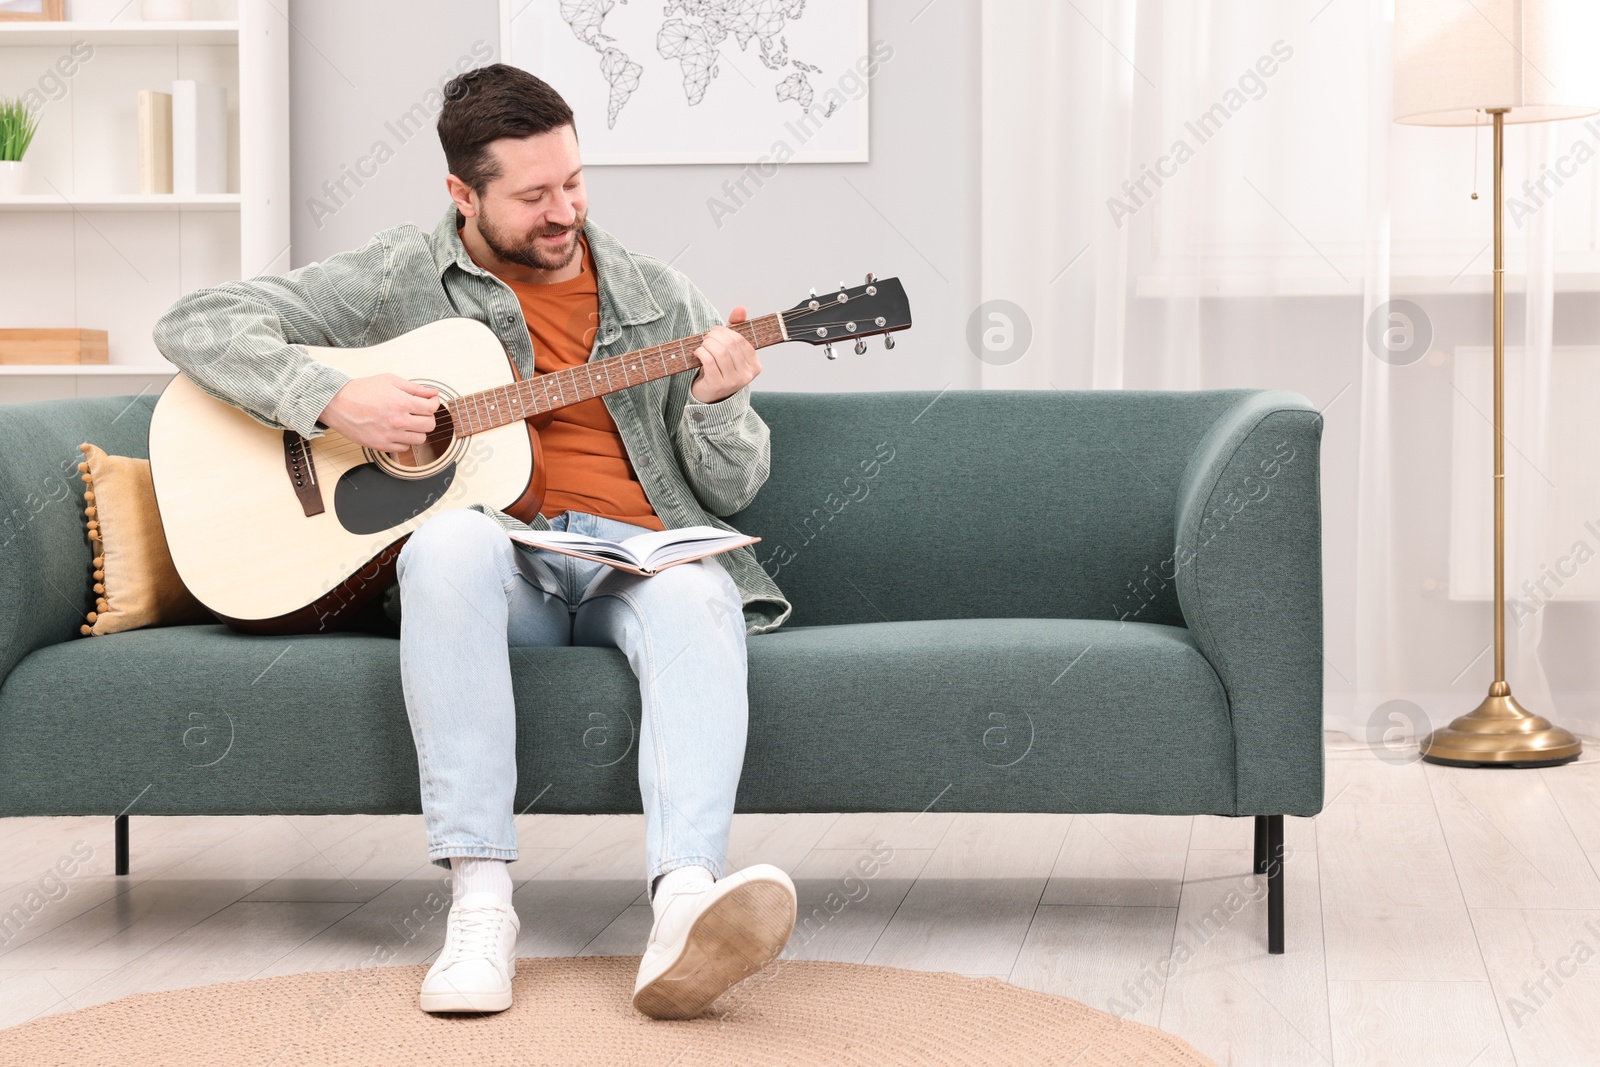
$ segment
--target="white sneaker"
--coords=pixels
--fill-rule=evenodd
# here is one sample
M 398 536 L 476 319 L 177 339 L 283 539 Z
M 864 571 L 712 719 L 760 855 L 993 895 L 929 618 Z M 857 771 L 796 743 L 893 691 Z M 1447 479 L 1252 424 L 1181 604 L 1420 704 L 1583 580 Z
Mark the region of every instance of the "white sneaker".
M 671 897 L 653 928 L 636 983 L 633 1006 L 644 1015 L 659 1019 L 689 1019 L 700 1014 L 728 989 L 762 968 L 784 950 L 796 920 L 796 892 L 788 875 L 777 867 L 760 863 L 727 876 L 719 881 L 689 883 Z
M 454 902 L 449 910 L 447 935 L 444 948 L 422 982 L 419 1005 L 426 1012 L 499 1012 L 512 1005 L 512 979 L 516 973 L 514 949 L 520 927 L 514 908 L 490 892 L 473 892 Z

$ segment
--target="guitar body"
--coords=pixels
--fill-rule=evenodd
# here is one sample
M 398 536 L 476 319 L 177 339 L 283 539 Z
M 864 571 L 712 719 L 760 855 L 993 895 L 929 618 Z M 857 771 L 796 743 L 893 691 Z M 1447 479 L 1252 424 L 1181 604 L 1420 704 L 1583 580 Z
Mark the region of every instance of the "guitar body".
M 172 557 L 181 578 L 198 599 L 236 630 L 263 633 L 298 633 L 337 628 L 340 618 L 365 605 L 393 582 L 396 559 L 407 536 L 440 511 L 484 503 L 529 522 L 538 512 L 544 489 L 543 465 L 534 424 L 522 419 L 459 438 L 442 431 L 437 440 L 396 456 L 364 448 L 331 431 L 312 439 L 269 427 L 205 393 L 181 373 L 165 388 L 152 415 L 148 444 L 154 489 Z M 493 331 L 476 320 L 453 318 L 432 323 L 385 343 L 362 349 L 307 348 L 313 357 L 356 378 L 387 372 L 439 389 L 442 401 L 514 384 L 521 378 Z M 447 432 L 449 416 L 440 408 L 440 429 Z

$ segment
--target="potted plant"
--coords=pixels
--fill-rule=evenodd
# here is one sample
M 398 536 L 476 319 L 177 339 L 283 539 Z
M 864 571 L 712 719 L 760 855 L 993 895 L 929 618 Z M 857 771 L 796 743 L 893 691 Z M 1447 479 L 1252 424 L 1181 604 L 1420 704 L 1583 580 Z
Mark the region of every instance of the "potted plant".
M 15 195 L 26 191 L 26 165 L 24 157 L 37 129 L 39 119 L 35 108 L 21 97 L 0 99 L 0 195 Z

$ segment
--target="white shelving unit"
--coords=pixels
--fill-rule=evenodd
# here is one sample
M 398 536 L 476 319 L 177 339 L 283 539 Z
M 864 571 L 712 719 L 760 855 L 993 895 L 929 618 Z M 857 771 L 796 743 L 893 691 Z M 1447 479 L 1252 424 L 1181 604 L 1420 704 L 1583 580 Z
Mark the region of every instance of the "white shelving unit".
M 114 194 L 78 198 L 56 194 L 30 194 L 19 196 L 0 196 L 0 211 L 174 211 L 184 210 L 239 212 L 242 201 L 239 193 L 186 195 Z
M 0 364 L 0 377 L 45 378 L 74 377 L 126 377 L 171 376 L 175 371 L 173 365 L 164 360 L 158 364 L 143 365 L 135 364 Z
M 10 45 L 30 45 L 67 46 L 79 41 L 92 45 L 169 45 L 178 44 L 237 45 L 240 23 L 233 20 L 173 22 L 153 22 L 133 21 L 101 22 L 75 20 L 66 22 L 10 22 L 3 24 Z
M 0 327 L 74 327 L 109 331 L 109 365 L 0 365 L 0 403 L 134 391 L 129 380 L 143 378 L 147 390 L 175 372 L 150 339 L 153 324 L 183 293 L 208 285 L 288 269 L 290 233 L 288 54 L 289 27 L 281 5 L 269 0 L 198 0 L 197 22 L 139 22 L 137 5 L 118 0 L 73 0 L 71 22 L 0 22 L 0 97 L 36 92 L 46 100 L 35 140 L 28 154 L 31 186 L 25 195 L 0 197 Z M 138 194 L 137 91 L 168 90 L 171 80 L 190 78 L 226 87 L 230 114 L 228 193 L 193 196 Z

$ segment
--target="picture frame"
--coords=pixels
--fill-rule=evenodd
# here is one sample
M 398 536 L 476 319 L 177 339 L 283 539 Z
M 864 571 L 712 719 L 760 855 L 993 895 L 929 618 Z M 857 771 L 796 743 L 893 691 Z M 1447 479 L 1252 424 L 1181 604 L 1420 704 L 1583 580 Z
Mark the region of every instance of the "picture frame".
M 544 78 L 572 106 L 582 138 L 584 165 L 745 164 L 768 176 L 787 163 L 868 163 L 870 82 L 894 49 L 870 38 L 867 0 L 835 0 L 805 6 L 799 13 L 766 18 L 754 33 L 740 33 L 714 12 L 639 4 L 564 12 L 557 3 L 500 0 L 500 60 Z
M 65 0 L 0 0 L 0 22 L 31 21 L 65 21 Z

